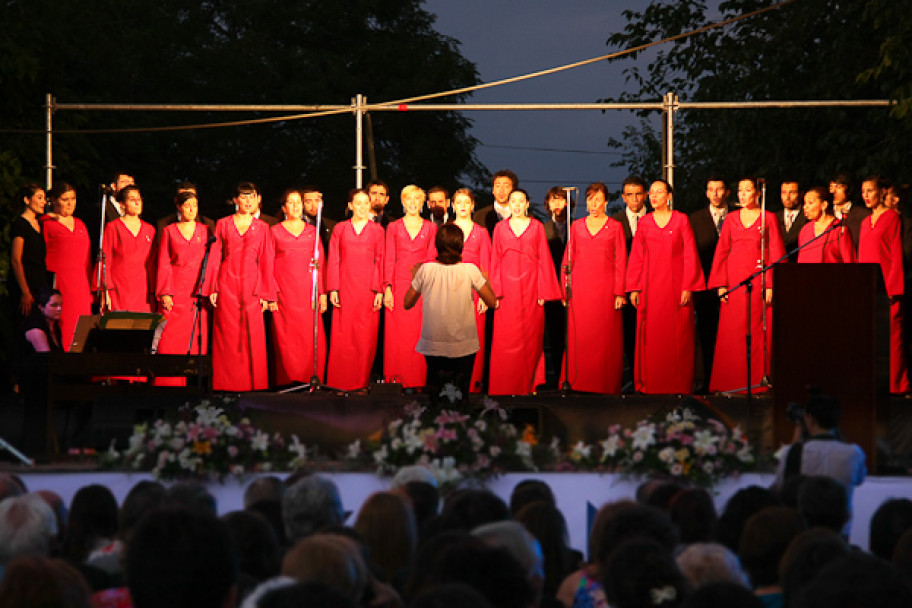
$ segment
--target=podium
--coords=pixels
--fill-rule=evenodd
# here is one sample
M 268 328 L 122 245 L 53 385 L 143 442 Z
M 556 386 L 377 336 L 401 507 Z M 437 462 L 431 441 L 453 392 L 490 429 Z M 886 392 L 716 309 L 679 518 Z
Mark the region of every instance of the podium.
M 772 363 L 774 444 L 791 443 L 794 425 L 785 415 L 788 402 L 807 403 L 807 385 L 818 385 L 823 392 L 838 399 L 842 407 L 840 427 L 846 441 L 858 444 L 867 456 L 869 470 L 876 470 L 876 439 L 887 418 L 889 402 L 889 307 L 879 266 L 875 264 L 787 264 L 777 265 L 773 271 L 774 298 Z

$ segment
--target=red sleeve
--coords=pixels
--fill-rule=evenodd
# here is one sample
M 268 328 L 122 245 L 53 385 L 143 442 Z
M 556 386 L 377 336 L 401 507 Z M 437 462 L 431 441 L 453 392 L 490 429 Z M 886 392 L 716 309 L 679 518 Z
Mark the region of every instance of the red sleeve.
M 731 212 L 726 215 L 714 255 L 713 261 L 707 286 L 709 289 L 728 288 L 728 274 L 727 263 L 731 248 L 731 238 L 732 222 L 736 221 L 734 217 L 736 212 Z
M 383 257 L 381 285 L 380 289 L 371 289 L 374 291 L 382 291 L 388 286 L 392 286 L 394 281 L 395 267 L 397 256 L 398 241 L 400 224 L 404 227 L 401 220 L 398 220 L 389 224 L 385 233 L 385 244 Z
M 261 299 L 272 302 L 277 299 L 278 288 L 275 281 L 274 270 L 275 247 L 271 231 L 267 224 L 258 219 L 253 222 L 262 222 L 258 227 L 261 234 L 260 238 L 259 251 L 257 263 L 258 277 L 258 283 L 255 294 Z
M 535 225 L 529 227 L 534 229 L 533 235 L 537 242 L 535 246 L 538 248 L 538 294 L 537 299 L 544 300 L 560 300 L 561 294 L 554 268 L 553 261 L 545 236 L 543 224 L 539 220 L 531 219 L 530 221 Z
M 368 222 L 367 227 L 375 235 L 371 238 L 375 238 L 374 247 L 375 254 L 374 263 L 374 271 L 372 279 L 371 290 L 377 293 L 382 292 L 384 288 L 385 248 L 384 237 L 386 236 L 385 232 L 381 226 L 374 222 Z
M 171 240 L 170 230 L 166 227 L 160 233 L 157 261 L 156 284 L 155 295 L 158 299 L 165 295 L 173 295 L 173 290 L 171 282 L 171 254 L 170 250 Z
M 326 287 L 328 291 L 338 291 L 340 283 L 340 262 L 339 258 L 340 252 L 340 241 L 342 228 L 348 223 L 344 221 L 336 224 L 332 232 L 329 245 L 329 251 L 326 262 Z
M 480 269 L 484 274 L 490 271 L 492 250 L 491 236 L 486 229 L 479 226 L 478 231 L 481 240 L 480 255 L 480 264 L 482 265 Z
M 113 258 L 113 252 L 117 235 L 117 224 L 119 220 L 114 220 L 106 224 L 103 231 L 102 254 L 104 276 L 101 279 L 102 285 L 109 291 L 114 291 L 116 286 L 110 284 L 108 266 Z M 99 269 L 97 265 L 93 274 L 93 281 L 92 285 L 94 290 L 99 290 L 102 286 L 98 284 L 99 274 Z
M 767 265 L 773 262 L 787 263 L 788 259 L 784 257 L 786 253 L 784 242 L 778 220 L 773 213 L 767 211 L 766 220 L 766 224 L 768 232 L 768 249 L 766 263 Z M 773 288 L 773 273 L 769 271 L 765 273 L 767 288 Z
M 704 277 L 690 223 L 685 215 L 679 213 L 678 218 L 680 225 L 680 233 L 682 240 L 683 249 L 682 270 L 682 282 L 681 287 L 682 291 L 703 291 L 705 287 Z
M 840 255 L 842 263 L 852 263 L 856 262 L 856 248 L 853 242 L 851 232 L 844 224 L 838 230 L 838 242 Z
M 885 243 L 885 250 L 887 257 L 884 267 L 884 277 L 886 290 L 889 296 L 899 296 L 904 294 L 904 279 L 902 249 L 902 234 L 900 217 L 894 210 L 887 210 L 882 217 L 881 221 L 885 219 L 889 222 L 885 227 L 884 237 Z
M 644 229 L 648 230 L 644 222 L 640 222 L 631 244 L 631 249 L 627 263 L 626 278 L 626 285 L 625 289 L 630 292 L 641 291 L 645 288 L 645 275 L 644 277 L 647 254 L 645 244 Z
M 429 227 L 428 244 L 425 262 L 431 261 L 435 261 L 438 254 L 435 243 L 438 230 L 437 225 L 425 219 L 425 225 Z
M 219 273 L 222 260 L 223 250 L 224 220 L 220 220 L 216 223 L 215 232 L 216 241 L 211 246 L 209 259 L 207 265 L 207 284 L 204 291 L 207 296 L 220 291 L 219 286 Z
M 508 222 L 497 222 L 493 234 L 493 240 L 491 252 L 489 278 L 492 289 L 498 298 L 503 298 L 502 287 L 502 283 L 500 275 L 501 271 L 501 258 L 503 254 L 503 245 L 502 245 L 504 226 L 508 226 Z

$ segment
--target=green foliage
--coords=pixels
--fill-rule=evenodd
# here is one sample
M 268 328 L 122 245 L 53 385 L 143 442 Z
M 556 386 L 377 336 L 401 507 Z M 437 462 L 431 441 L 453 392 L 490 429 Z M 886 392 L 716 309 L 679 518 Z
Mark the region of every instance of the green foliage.
M 683 101 L 811 100 L 879 99 L 910 92 L 909 61 L 897 68 L 896 57 L 908 57 L 912 19 L 890 0 L 803 0 L 736 23 L 643 52 L 649 60 L 645 67 L 631 64 L 624 71 L 627 88 L 616 97 L 620 100 L 657 100 L 670 90 Z M 800 109 L 684 110 L 675 115 L 677 205 L 686 209 L 702 206 L 705 181 L 710 173 L 722 173 L 730 182 L 744 175 L 761 175 L 773 182 L 792 176 L 807 185 L 827 182 L 838 170 L 859 176 L 876 171 L 904 181 L 910 179 L 905 142 L 912 130 L 912 121 L 899 122 L 900 108 L 891 116 L 887 109 L 808 108 Z M 652 1 L 643 11 L 625 11 L 626 27 L 608 37 L 608 46 L 623 49 L 658 40 L 775 4 L 770 0 L 728 0 L 711 4 L 703 0 Z M 642 169 L 642 142 L 658 138 L 654 121 L 630 128 L 623 144 L 625 164 Z M 863 79 L 858 76 L 879 62 L 881 68 Z M 879 12 L 867 4 L 881 5 Z

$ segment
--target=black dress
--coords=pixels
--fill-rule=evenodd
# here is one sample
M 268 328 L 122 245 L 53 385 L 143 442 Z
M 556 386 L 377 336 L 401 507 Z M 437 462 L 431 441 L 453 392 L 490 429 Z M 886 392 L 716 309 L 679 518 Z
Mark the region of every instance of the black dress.
M 59 323 L 52 331 L 40 309 L 36 306 L 25 321 L 25 327 L 19 338 L 21 342 L 17 373 L 20 391 L 24 401 L 23 432 L 21 446 L 26 455 L 38 461 L 45 461 L 50 454 L 49 446 L 48 387 L 49 364 L 48 353 L 37 352 L 29 341 L 25 338 L 25 334 L 32 330 L 41 330 L 45 335 L 52 352 L 63 352 L 61 331 Z
M 14 219 L 11 228 L 11 240 L 19 237 L 23 239 L 22 263 L 26 281 L 32 295 L 35 299 L 41 291 L 50 289 L 51 281 L 46 265 L 46 246 L 43 234 L 40 228 L 37 232 L 25 218 L 19 216 Z M 18 311 L 22 295 L 21 289 L 18 282 L 11 273 L 8 283 L 10 296 L 14 309 Z

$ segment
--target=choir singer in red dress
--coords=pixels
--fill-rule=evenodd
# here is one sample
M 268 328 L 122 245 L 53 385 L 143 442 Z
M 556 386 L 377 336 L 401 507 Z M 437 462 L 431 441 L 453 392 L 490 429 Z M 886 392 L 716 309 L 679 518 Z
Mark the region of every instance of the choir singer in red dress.
M 673 188 L 665 180 L 657 180 L 649 188 L 649 199 L 653 210 L 640 221 L 632 245 L 627 272 L 627 289 L 630 293 L 631 302 L 637 309 L 637 329 L 634 373 L 635 387 L 638 392 L 657 394 L 685 394 L 693 392 L 695 344 L 695 321 L 692 293 L 705 289 L 703 273 L 689 221 L 685 214 L 672 210 Z
M 369 194 L 363 189 L 352 190 L 348 206 L 352 213 L 351 219 L 336 224 L 331 237 L 326 278 L 326 285 L 333 310 L 327 380 L 328 386 L 345 391 L 365 389 L 369 383 L 370 372 L 376 352 L 377 334 L 383 297 L 383 266 L 385 234 L 381 225 L 370 220 L 371 204 Z
M 561 277 L 560 284 L 564 301 L 568 308 L 568 346 L 565 352 L 561 373 L 561 385 L 566 380 L 573 391 L 612 394 L 620 394 L 622 386 L 623 364 L 623 327 L 621 311 L 627 301 L 625 294 L 627 259 L 625 239 L 621 223 L 605 215 L 607 188 L 603 182 L 589 184 L 585 192 L 588 217 L 572 222 L 570 239 L 564 252 L 561 267 L 563 274 L 570 265 L 571 290 L 568 298 L 566 281 Z
M 143 201 L 139 188 L 134 185 L 128 185 L 117 193 L 117 199 L 124 208 L 124 215 L 106 224 L 103 237 L 103 248 L 106 273 L 106 288 L 108 309 L 116 311 L 152 312 L 155 260 L 153 247 L 155 243 L 155 230 L 152 225 L 140 219 L 143 208 Z
M 508 200 L 512 216 L 506 221 L 498 222 L 494 230 L 490 277 L 493 289 L 499 300 L 494 322 L 491 353 L 489 393 L 496 395 L 513 394 L 532 394 L 536 386 L 546 382 L 543 351 L 544 323 L 544 301 L 560 299 L 560 292 L 542 223 L 526 215 L 529 205 L 528 193 L 521 189 L 514 189 Z
M 902 234 L 901 217 L 897 212 L 885 206 L 884 200 L 888 187 L 882 177 L 872 175 L 862 183 L 862 196 L 866 207 L 871 210 L 871 214 L 862 221 L 859 235 L 858 256 L 858 263 L 877 263 L 882 271 L 886 292 L 890 300 L 890 392 L 894 394 L 904 394 L 909 392 L 909 385 L 903 335 L 904 325 L 903 297 L 904 293 L 904 276 L 902 250 Z
M 855 247 L 852 241 L 851 232 L 844 225 L 827 232 L 835 220 L 832 210 L 831 196 L 827 188 L 820 186 L 810 188 L 805 194 L 803 212 L 809 221 L 802 228 L 799 235 L 799 250 L 797 263 L 851 263 L 855 261 Z
M 213 266 L 214 279 L 209 298 L 214 308 L 212 353 L 213 373 L 213 389 L 219 391 L 241 391 L 262 390 L 268 388 L 268 372 L 266 340 L 263 313 L 277 299 L 273 270 L 274 248 L 268 225 L 253 216 L 259 208 L 260 198 L 255 185 L 249 181 L 236 185 L 234 201 L 238 210 L 232 215 L 218 220 L 216 227 L 217 242 L 212 246 L 210 261 Z

